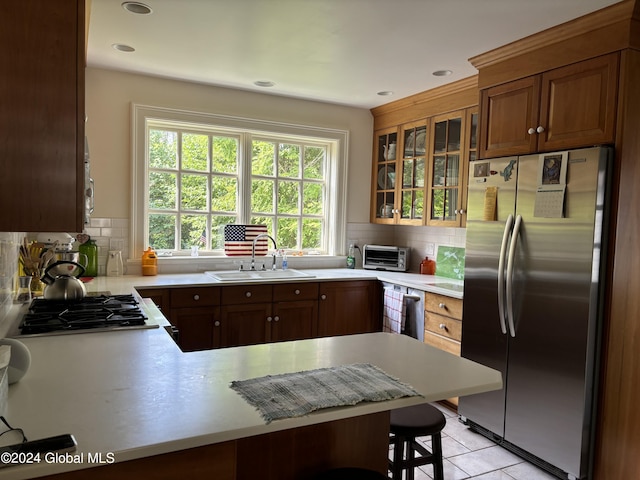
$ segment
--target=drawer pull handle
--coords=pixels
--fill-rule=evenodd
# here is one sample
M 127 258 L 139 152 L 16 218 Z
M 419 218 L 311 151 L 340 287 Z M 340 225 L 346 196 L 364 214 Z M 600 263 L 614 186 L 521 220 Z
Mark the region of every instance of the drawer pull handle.
M 252 296 L 251 292 L 249 291 L 248 290 L 245 294 L 246 297 L 248 298 Z
M 270 316 L 267 317 L 267 322 L 270 322 L 274 319 Z
M 327 298 L 325 294 L 324 294 L 322 295 L 321 296 L 321 300 L 326 300 L 326 298 Z
M 197 301 L 201 298 L 200 297 L 198 294 L 195 294 L 193 297 L 194 300 Z
M 294 293 L 297 295 L 299 295 L 301 293 L 299 289 L 296 289 Z
M 278 322 L 280 320 L 279 316 L 275 316 L 274 319 L 275 322 Z
M 442 323 L 440 325 L 439 323 L 439 328 L 443 330 L 448 331 L 448 329 L 446 325 L 447 324 Z
M 439 308 L 446 309 L 446 304 L 444 303 L 439 303 Z
M 220 325 L 220 321 L 215 321 L 214 324 L 215 327 L 219 327 Z

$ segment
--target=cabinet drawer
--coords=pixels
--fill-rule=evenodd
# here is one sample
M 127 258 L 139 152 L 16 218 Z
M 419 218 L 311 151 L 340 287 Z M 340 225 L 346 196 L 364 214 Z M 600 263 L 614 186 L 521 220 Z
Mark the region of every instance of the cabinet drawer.
M 272 294 L 273 290 L 272 285 L 240 285 L 236 286 L 223 287 L 221 293 L 221 301 L 222 305 L 232 305 L 248 303 L 262 303 L 266 302 L 270 303 L 272 300 Z
M 430 312 L 426 312 L 425 317 L 425 330 L 427 330 L 437 334 L 457 341 L 461 341 L 461 329 L 462 321 Z
M 171 308 L 185 308 L 207 306 L 219 305 L 220 301 L 220 287 L 190 287 L 188 288 L 172 288 L 170 291 L 170 302 Z
M 462 320 L 462 301 L 463 300 L 442 295 L 431 293 L 427 293 L 425 296 L 425 310 L 439 314 Z
M 319 290 L 318 283 L 311 283 L 301 282 L 299 283 L 290 283 L 273 285 L 273 302 L 287 301 L 308 300 L 317 300 Z
M 430 345 L 447 352 L 451 353 L 455 355 L 460 356 L 461 352 L 461 347 L 460 343 L 454 341 L 449 339 L 433 333 L 425 329 L 424 338 L 424 343 Z

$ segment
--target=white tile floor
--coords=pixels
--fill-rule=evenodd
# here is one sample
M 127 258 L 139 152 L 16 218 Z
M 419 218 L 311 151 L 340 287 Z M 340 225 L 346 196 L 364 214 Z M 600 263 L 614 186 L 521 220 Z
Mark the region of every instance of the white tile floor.
M 444 461 L 444 480 L 461 480 L 465 479 L 484 480 L 556 480 L 556 478 L 534 465 L 527 462 L 518 456 L 499 446 L 490 440 L 472 431 L 458 420 L 457 414 L 440 404 L 433 404 L 444 413 L 447 423 L 442 433 L 442 441 Z M 433 476 L 433 469 L 431 465 L 418 468 L 415 472 L 415 480 L 431 480 Z M 430 437 L 418 438 L 430 450 Z

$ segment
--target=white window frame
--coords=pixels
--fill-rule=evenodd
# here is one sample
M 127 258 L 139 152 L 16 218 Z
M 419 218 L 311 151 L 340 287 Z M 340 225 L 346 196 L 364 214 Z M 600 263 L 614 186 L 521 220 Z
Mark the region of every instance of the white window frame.
M 148 185 L 147 131 L 150 124 L 158 123 L 178 125 L 182 128 L 204 127 L 240 132 L 251 132 L 257 136 L 270 136 L 274 135 L 293 136 L 303 139 L 321 139 L 329 143 L 326 162 L 326 224 L 324 228 L 327 256 L 343 255 L 346 242 L 346 197 L 348 162 L 348 149 L 349 131 L 343 130 L 254 119 L 144 105 L 132 103 L 131 110 L 132 140 L 132 204 L 130 238 L 130 258 L 140 258 L 147 245 L 148 231 L 147 199 Z M 251 184 L 251 173 L 244 170 L 240 162 L 239 182 L 245 182 L 245 188 Z M 243 198 L 239 198 L 238 211 L 249 208 Z M 239 145 L 240 149 L 251 149 L 251 141 L 249 137 L 246 142 Z M 215 251 L 206 255 L 224 255 Z

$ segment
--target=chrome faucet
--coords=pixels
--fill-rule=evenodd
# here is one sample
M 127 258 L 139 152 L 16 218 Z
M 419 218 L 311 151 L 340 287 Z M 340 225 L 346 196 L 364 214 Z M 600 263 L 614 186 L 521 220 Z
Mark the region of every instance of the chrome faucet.
M 252 254 L 251 265 L 250 270 L 254 271 L 256 270 L 255 265 L 255 249 L 257 241 L 262 237 L 266 237 L 270 239 L 273 243 L 274 247 L 274 251 L 278 250 L 277 244 L 273 237 L 267 234 L 260 234 L 254 238 L 252 245 Z M 272 270 L 276 270 L 276 256 L 274 252 L 273 256 Z M 263 271 L 265 268 L 263 264 Z

